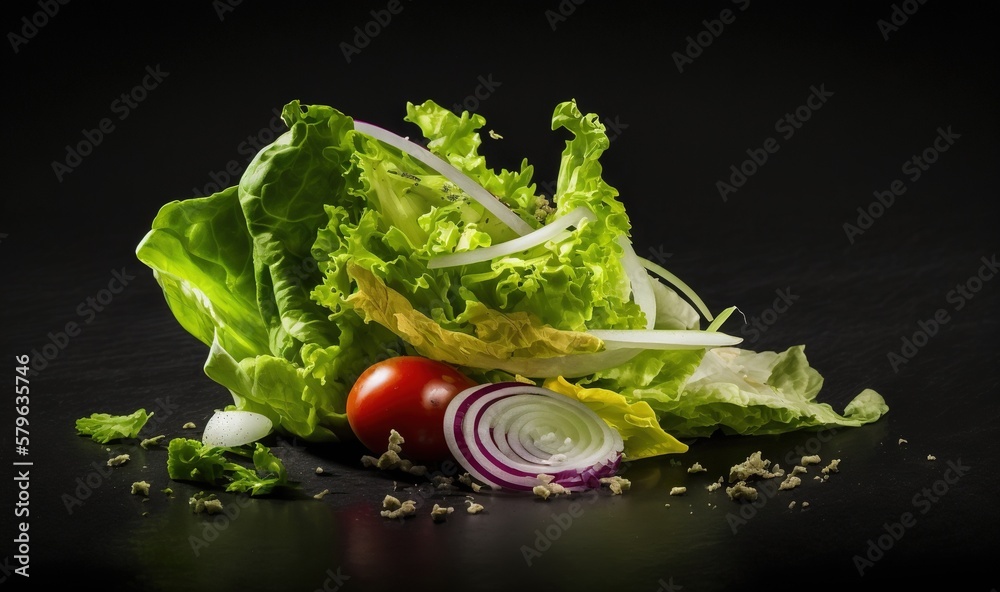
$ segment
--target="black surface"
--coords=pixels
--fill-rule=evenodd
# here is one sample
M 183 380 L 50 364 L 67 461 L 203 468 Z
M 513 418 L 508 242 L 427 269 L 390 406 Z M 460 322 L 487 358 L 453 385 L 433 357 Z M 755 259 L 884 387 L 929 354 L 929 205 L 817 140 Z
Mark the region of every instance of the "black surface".
M 971 299 L 951 294 L 996 257 L 997 74 L 994 7 L 928 2 L 785 5 L 711 3 L 663 8 L 637 3 L 425 4 L 402 1 L 402 9 L 348 64 L 340 47 L 389 3 L 240 4 L 219 17 L 219 2 L 190 7 L 66 4 L 23 44 L 4 47 L 6 133 L 0 251 L 4 278 L 3 351 L 8 384 L 15 382 L 14 356 L 66 342 L 30 382 L 30 579 L 14 574 L 18 522 L 12 388 L 0 409 L 4 587 L 66 583 L 118 590 L 266 590 L 463 588 L 681 590 L 885 587 L 908 575 L 963 579 L 949 588 L 989 592 L 999 585 L 991 569 L 1000 518 L 997 471 L 999 279 L 987 279 Z M 73 421 L 96 411 L 157 410 L 156 431 L 179 437 L 187 420 L 202 425 L 230 396 L 201 372 L 207 349 L 178 326 L 134 250 L 162 203 L 196 195 L 230 161 L 247 162 L 239 143 L 269 126 L 273 109 L 293 99 L 324 104 L 404 133 L 405 101 L 459 104 L 487 79 L 495 86 L 477 109 L 505 139 L 487 144 L 492 165 L 511 167 L 528 156 L 541 182 L 554 177 L 564 136 L 548 131 L 552 107 L 570 97 L 614 127 L 616 136 L 602 163 L 631 215 L 638 253 L 661 258 L 716 310 L 735 304 L 750 318 L 763 315 L 782 289 L 798 298 L 758 336 L 730 320 L 752 350 L 780 350 L 800 343 L 826 380 L 820 399 L 839 409 L 866 386 L 882 392 L 892 410 L 876 424 L 829 434 L 792 433 L 777 437 L 719 437 L 694 441 L 686 455 L 637 462 L 626 469 L 634 487 L 621 497 L 602 492 L 546 501 L 519 495 L 480 495 L 486 514 L 462 513 L 464 496 L 400 491 L 422 502 L 421 514 L 403 523 L 378 516 L 380 501 L 400 478 L 360 469 L 358 449 L 270 441 L 308 495 L 329 488 L 323 500 L 224 498 L 234 516 L 214 522 L 191 513 L 185 501 L 197 488 L 167 481 L 165 451 L 124 444 L 103 447 L 73 434 Z M 843 460 L 840 474 L 774 495 L 758 507 L 741 505 L 703 487 L 756 450 L 786 467 L 804 450 Z M 116 126 L 77 168 L 58 181 L 51 164 L 106 116 Z M 725 201 L 715 185 L 772 136 L 780 149 Z M 898 178 L 907 188 L 853 243 L 843 228 Z M 681 73 L 672 58 L 727 7 L 736 17 Z M 122 120 L 111 102 L 142 80 L 147 66 L 169 74 Z M 893 367 L 890 356 L 942 308 L 948 318 L 907 363 Z M 940 127 L 960 135 L 915 181 L 901 167 L 933 144 Z M 804 103 L 815 87 L 833 94 L 787 139 L 774 123 Z M 5 3 L 4 30 L 17 34 L 45 2 Z M 135 276 L 92 317 L 86 310 L 117 272 Z M 431 523 L 426 507 L 441 498 L 459 509 L 443 524 Z M 132 454 L 132 462 L 104 476 L 94 468 L 118 451 Z M 885 39 L 877 24 L 904 8 L 914 13 Z M 129 494 L 129 484 L 142 477 L 154 485 L 149 503 Z M 684 470 L 697 460 L 710 470 L 694 476 Z M 69 321 L 79 324 L 79 335 L 59 337 Z M 687 485 L 687 496 L 667 495 L 677 485 Z M 524 548 L 543 549 L 528 564 Z M 859 571 L 857 556 L 874 560 Z

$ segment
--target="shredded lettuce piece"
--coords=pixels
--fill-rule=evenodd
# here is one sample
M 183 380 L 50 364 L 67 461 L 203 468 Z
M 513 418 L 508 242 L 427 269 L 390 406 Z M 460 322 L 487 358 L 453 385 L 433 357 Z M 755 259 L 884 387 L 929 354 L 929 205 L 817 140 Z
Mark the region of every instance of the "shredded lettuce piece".
M 78 435 L 86 435 L 96 442 L 105 443 L 124 438 L 136 438 L 148 420 L 155 413 L 148 413 L 141 408 L 128 415 L 113 415 L 105 413 L 94 413 L 87 417 L 76 420 L 75 424 Z

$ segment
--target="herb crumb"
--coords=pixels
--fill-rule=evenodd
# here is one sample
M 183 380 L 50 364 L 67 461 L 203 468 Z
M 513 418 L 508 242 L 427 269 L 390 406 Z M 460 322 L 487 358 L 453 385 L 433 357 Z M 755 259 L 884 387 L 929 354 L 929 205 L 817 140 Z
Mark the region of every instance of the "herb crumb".
M 197 427 L 195 423 L 190 421 L 183 424 L 182 429 L 196 429 L 196 426 Z
M 668 495 L 674 496 L 678 496 L 686 494 L 687 488 L 685 487 L 672 487 Z
M 927 460 L 929 461 L 933 461 L 937 460 L 936 456 L 929 454 L 927 456 Z
M 153 437 L 144 439 L 140 442 L 140 446 L 144 449 L 148 449 L 150 446 L 154 446 L 159 445 L 161 441 L 165 438 L 165 435 L 160 435 Z
M 790 475 L 779 485 L 779 490 L 785 490 L 792 489 L 801 485 L 801 480 L 798 476 Z
M 819 455 L 808 455 L 801 458 L 801 465 L 806 466 L 813 464 L 818 464 L 822 461 Z
M 630 489 L 631 483 L 629 480 L 616 475 L 611 477 L 601 478 L 600 483 L 608 485 L 613 495 L 621 495 L 625 491 Z
M 707 472 L 707 469 L 702 466 L 699 462 L 695 462 L 692 466 L 687 469 L 687 472 L 691 474 L 701 472 Z
M 434 504 L 431 513 L 432 520 L 436 522 L 440 522 L 445 520 L 448 514 L 454 513 L 454 508 L 449 506 L 450 507 L 443 507 L 438 504 Z
M 149 493 L 150 484 L 145 481 L 138 481 L 131 484 L 131 493 L 134 495 L 142 495 L 148 497 Z
M 320 492 L 314 495 L 313 498 L 319 500 L 321 499 L 330 493 L 330 489 L 325 489 Z
M 111 467 L 115 467 L 120 466 L 126 463 L 130 460 L 130 455 L 126 454 L 122 454 L 112 458 L 107 461 L 107 466 Z
M 903 445 L 908 443 L 908 441 L 907 440 L 903 438 L 899 438 L 898 443 L 898 445 Z
M 751 486 L 747 485 L 746 481 L 739 481 L 731 487 L 725 489 L 731 500 L 745 499 L 749 501 L 755 501 L 758 497 L 758 490 Z

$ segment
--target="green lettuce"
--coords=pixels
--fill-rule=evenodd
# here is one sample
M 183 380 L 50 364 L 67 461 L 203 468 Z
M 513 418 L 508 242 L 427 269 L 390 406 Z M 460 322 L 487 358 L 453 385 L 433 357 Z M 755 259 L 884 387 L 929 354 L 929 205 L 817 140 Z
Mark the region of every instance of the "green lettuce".
M 78 435 L 86 435 L 96 442 L 105 443 L 124 438 L 136 438 L 141 430 L 153 413 L 148 413 L 143 409 L 139 409 L 131 414 L 125 415 L 113 415 L 105 413 L 94 413 L 87 417 L 76 420 L 75 425 Z
M 705 436 L 719 429 L 733 433 L 772 433 L 828 425 L 859 425 L 874 421 L 888 409 L 879 394 L 866 390 L 840 414 L 815 399 L 822 381 L 798 347 L 782 353 L 735 349 L 626 352 L 607 352 L 588 329 L 646 329 L 646 315 L 632 297 L 632 285 L 623 261 L 631 224 L 617 191 L 604 180 L 600 157 L 611 143 L 597 115 L 582 113 L 574 100 L 558 104 L 553 113 L 552 130 L 567 133 L 554 195 L 541 195 L 532 179 L 535 170 L 525 159 L 516 170 L 492 169 L 480 153 L 483 116 L 453 113 L 431 101 L 407 105 L 404 121 L 417 126 L 431 150 L 490 192 L 533 230 L 582 206 L 594 215 L 559 236 L 515 254 L 456 267 L 428 268 L 433 257 L 488 247 L 515 238 L 516 233 L 446 177 L 403 152 L 356 131 L 352 118 L 331 107 L 290 102 L 281 113 L 288 131 L 257 153 L 236 185 L 209 196 L 164 204 L 136 251 L 139 259 L 150 267 L 180 325 L 208 347 L 205 374 L 230 391 L 234 407 L 269 416 L 278 432 L 313 442 L 334 442 L 353 437 L 346 419 L 346 397 L 357 376 L 375 361 L 400 354 L 419 354 L 451 362 L 479 381 L 550 376 L 552 367 L 577 380 L 564 389 L 618 393 L 625 401 L 602 399 L 609 421 L 618 421 L 649 454 L 674 445 L 658 433 L 634 434 L 651 425 L 647 405 L 659 426 L 675 435 Z M 650 278 L 656 303 L 656 329 L 699 329 L 701 316 L 672 288 Z M 617 366 L 594 373 L 586 354 L 610 354 Z

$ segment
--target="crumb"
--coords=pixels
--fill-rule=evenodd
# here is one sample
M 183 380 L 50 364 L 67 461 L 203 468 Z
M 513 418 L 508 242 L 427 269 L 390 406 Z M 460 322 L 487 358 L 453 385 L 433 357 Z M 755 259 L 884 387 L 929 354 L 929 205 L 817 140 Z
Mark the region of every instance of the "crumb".
M 127 454 L 122 454 L 107 460 L 107 466 L 111 467 L 115 467 L 120 466 L 124 464 L 130 460 L 130 456 Z
M 475 492 L 479 493 L 483 486 L 475 482 L 470 474 L 466 472 L 458 477 L 460 483 L 469 487 Z
M 391 519 L 402 518 L 413 515 L 416 510 L 416 502 L 412 500 L 407 500 L 402 502 L 393 496 L 387 495 L 383 501 L 383 509 L 380 513 L 381 516 Z
M 134 495 L 139 495 L 148 496 L 149 492 L 150 484 L 145 481 L 138 481 L 131 484 L 131 493 Z
M 197 425 L 193 422 L 188 422 L 184 424 L 183 423 L 182 429 L 195 429 Z
M 612 493 L 616 495 L 621 495 L 625 491 L 630 489 L 631 484 L 630 480 L 617 476 L 602 478 L 598 481 L 603 484 L 608 484 Z
M 794 509 L 796 503 L 794 500 L 790 502 L 788 506 L 789 509 Z
M 195 513 L 201 513 L 216 514 L 223 511 L 223 504 L 215 494 L 207 494 L 203 491 L 196 494 L 189 499 L 189 505 Z
M 806 501 L 803 501 L 801 505 L 801 508 L 804 509 L 810 506 L 810 503 Z
M 767 469 L 771 464 L 771 460 L 761 459 L 761 451 L 756 451 L 747 458 L 743 463 L 733 466 L 730 471 L 729 482 L 746 481 L 755 478 L 768 479 L 778 476 Z
M 801 480 L 798 476 L 790 475 L 779 485 L 779 490 L 783 490 L 792 489 L 800 485 L 801 485 Z
M 784 477 L 786 474 L 785 470 L 781 468 L 778 464 L 774 464 L 771 470 L 772 474 L 776 477 Z
M 151 514 L 147 511 L 145 511 L 141 513 L 142 518 L 143 517 L 147 517 Z
M 569 490 L 557 483 L 553 482 L 555 476 L 544 474 L 540 474 L 536 476 L 542 484 L 536 485 L 532 490 L 535 495 L 547 500 L 551 495 L 568 494 Z
M 401 435 L 394 429 L 391 429 L 387 447 L 387 451 L 377 458 L 373 456 L 367 455 L 362 456 L 361 462 L 364 467 L 375 467 L 381 470 L 400 470 L 407 473 L 418 476 L 423 476 L 427 474 L 427 467 L 422 465 L 414 465 L 412 461 L 403 458 L 399 455 L 402 451 L 402 444 L 406 442 Z
M 681 466 L 682 464 L 681 462 L 675 459 L 671 458 L 670 460 L 669 458 L 669 465 L 672 466 Z
M 325 489 L 320 492 L 314 495 L 313 498 L 319 500 L 326 496 L 326 495 L 330 493 L 330 489 Z
M 817 475 L 818 476 L 814 476 L 814 480 L 821 481 L 823 481 L 822 480 L 821 476 Z
M 673 496 L 677 496 L 682 495 L 686 493 L 687 489 L 686 487 L 672 487 L 669 493 L 669 495 Z
M 702 466 L 699 462 L 695 462 L 692 466 L 687 469 L 687 472 L 691 474 L 701 472 L 707 472 L 707 469 Z
M 477 514 L 481 512 L 485 509 L 481 504 L 473 502 L 472 500 L 465 500 L 468 505 L 467 512 L 471 514 Z
M 140 442 L 140 446 L 144 449 L 148 449 L 150 446 L 154 446 L 158 445 L 165 437 L 165 435 L 160 435 L 150 438 L 144 439 Z
M 320 475 L 324 473 L 324 469 L 321 467 L 316 467 L 315 470 L 315 474 Z
M 717 482 L 714 482 L 710 484 L 705 488 L 710 492 L 717 491 L 720 487 L 721 489 L 722 484 Z
M 811 455 L 807 456 L 803 456 L 801 459 L 801 465 L 806 466 L 813 464 L 820 464 L 821 460 L 820 456 L 816 455 Z
M 672 506 L 668 503 L 667 503 L 663 505 L 665 506 L 663 507 L 668 507 L 668 508 Z
M 899 437 L 898 444 L 899 445 L 907 444 L 908 442 L 906 439 L 900 438 Z
M 758 498 L 758 492 L 756 488 L 747 485 L 746 482 L 741 480 L 731 487 L 726 487 L 726 492 L 732 500 L 743 499 L 753 501 Z
M 434 504 L 434 507 L 432 508 L 431 515 L 432 519 L 436 522 L 440 522 L 445 520 L 448 514 L 450 514 L 454 511 L 454 507 L 443 507 L 438 504 Z
M 161 492 L 166 495 L 169 496 L 173 495 L 173 490 L 168 487 L 163 489 L 162 488 Z
M 448 477 L 440 475 L 436 475 L 432 477 L 432 481 L 437 489 L 450 491 L 451 490 L 458 489 L 453 485 L 454 481 L 453 477 Z
M 936 456 L 930 454 L 926 456 L 928 461 L 933 461 L 937 460 Z
M 490 131 L 489 129 L 489 136 L 493 139 L 500 139 L 504 138 L 502 136 L 491 129 Z
M 796 465 L 792 470 L 791 475 L 796 475 L 803 474 L 808 472 L 808 469 L 804 466 L 800 465 Z

